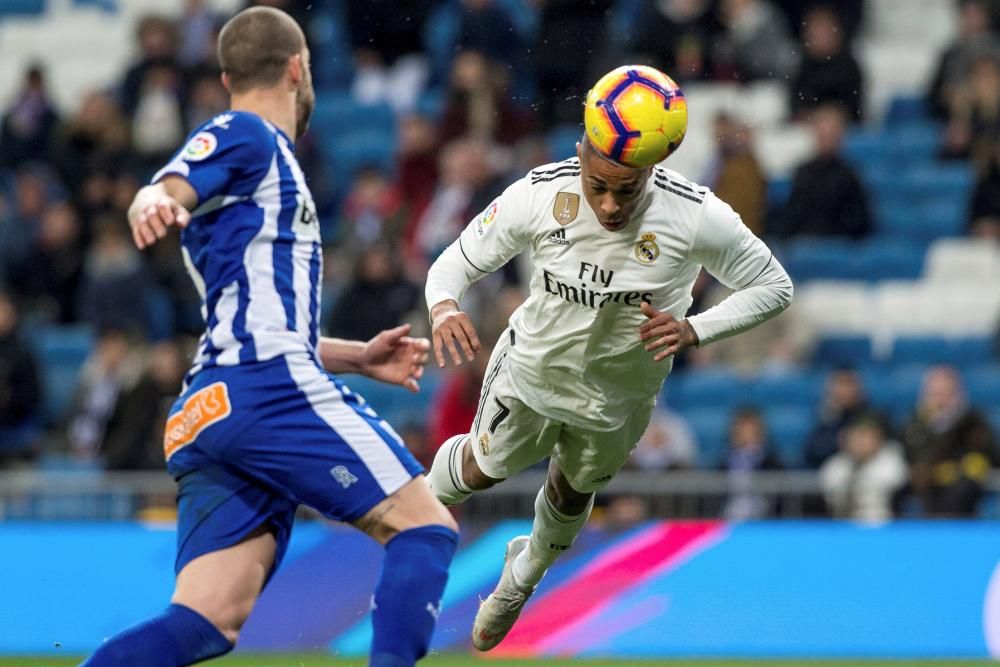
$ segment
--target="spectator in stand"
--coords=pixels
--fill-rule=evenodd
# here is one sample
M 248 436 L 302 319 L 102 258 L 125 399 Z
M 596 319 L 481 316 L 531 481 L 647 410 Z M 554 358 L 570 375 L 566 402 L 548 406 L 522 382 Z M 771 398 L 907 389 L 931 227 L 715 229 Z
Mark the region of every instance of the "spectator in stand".
M 125 330 L 135 333 L 146 334 L 148 325 L 147 309 L 151 287 L 151 282 L 142 257 L 133 245 L 126 226 L 122 225 L 119 219 L 105 218 L 98 222 L 93 242 L 88 249 L 84 264 L 80 301 L 80 312 L 84 320 L 98 328 L 105 327 Z
M 341 208 L 341 218 L 338 224 L 336 244 L 340 252 L 356 256 L 366 248 L 382 239 L 395 239 L 399 238 L 405 225 L 405 211 L 399 189 L 390 180 L 387 175 L 377 168 L 364 168 L 357 173 L 351 190 Z
M 678 414 L 666 408 L 658 407 L 654 411 L 648 426 L 629 459 L 628 466 L 635 469 L 655 471 L 688 469 L 694 467 L 698 445 L 694 434 L 684 419 Z
M 508 13 L 498 6 L 494 0 L 462 0 L 459 18 L 459 36 L 456 48 L 462 50 L 473 49 L 481 53 L 488 60 L 497 63 L 511 72 L 519 66 L 519 55 L 523 49 L 520 36 Z
M 911 488 L 922 498 L 925 515 L 933 517 L 974 517 L 977 503 L 982 495 L 984 482 L 1000 461 L 996 439 L 988 423 L 980 413 L 969 405 L 961 380 L 956 370 L 949 366 L 935 366 L 924 375 L 921 394 L 915 416 L 904 431 L 904 443 L 912 471 Z
M 74 208 L 68 202 L 55 202 L 47 205 L 41 216 L 37 238 L 31 247 L 21 259 L 9 267 L 7 281 L 9 285 L 22 301 L 24 306 L 32 315 L 45 321 L 67 324 L 77 321 L 77 290 L 82 277 L 83 251 L 80 221 Z
M 779 216 L 774 233 L 783 238 L 802 236 L 836 236 L 857 239 L 869 235 L 873 227 L 868 206 L 868 196 L 856 171 L 839 155 L 847 120 L 843 110 L 835 105 L 823 105 L 812 112 L 812 127 L 816 142 L 816 156 L 795 169 L 789 201 Z
M 414 236 L 421 218 L 434 193 L 438 177 L 438 138 L 437 129 L 431 119 L 421 115 L 409 115 L 400 120 L 400 137 L 397 160 L 398 183 L 403 202 L 407 210 L 406 228 L 401 239 L 408 260 L 419 254 L 414 247 Z
M 407 321 L 414 323 L 422 322 L 424 318 L 418 318 L 413 315 L 421 306 L 421 288 L 408 280 L 402 272 L 397 250 L 386 242 L 371 244 L 358 258 L 354 281 L 344 289 L 334 307 L 326 327 L 331 336 L 352 340 L 369 340 L 381 331 L 395 327 Z
M 950 115 L 955 101 L 955 97 L 966 83 L 975 62 L 983 55 L 992 55 L 1000 58 L 1000 39 L 994 31 L 990 0 L 958 0 L 958 33 L 954 41 L 940 56 L 928 95 L 931 112 L 936 118 L 945 119 Z
M 136 38 L 139 49 L 139 60 L 126 71 L 121 87 L 120 96 L 122 108 L 128 117 L 133 117 L 139 104 L 143 89 L 147 85 L 149 70 L 163 68 L 176 72 L 180 71 L 177 56 L 180 42 L 177 27 L 173 21 L 164 16 L 151 14 L 141 17 L 137 25 Z
M 217 36 L 220 24 L 220 18 L 206 6 L 205 0 L 185 0 L 183 12 L 178 23 L 179 46 L 177 52 L 177 59 L 180 65 L 189 70 L 209 67 L 216 70 L 216 52 Z
M 0 290 L 0 460 L 14 454 L 21 454 L 32 445 L 38 431 L 35 421 L 41 401 L 41 385 L 36 362 L 30 348 L 22 339 L 19 332 L 19 316 L 17 306 L 9 293 Z
M 720 199 L 727 202 L 741 218 L 746 226 L 759 238 L 765 235 L 764 221 L 767 205 L 767 183 L 766 176 L 753 151 L 753 130 L 748 124 L 737 121 L 724 112 L 719 112 L 714 119 L 714 125 L 717 153 L 710 166 L 704 184 L 712 189 Z
M 714 79 L 752 81 L 769 79 L 786 80 L 794 74 L 799 58 L 799 47 L 789 33 L 784 17 L 766 0 L 720 0 L 719 15 L 725 30 L 716 42 L 713 54 L 715 66 Z
M 190 86 L 184 117 L 185 129 L 188 133 L 229 108 L 228 94 L 223 86 L 217 73 L 207 72 L 195 77 Z
M 507 87 L 509 76 L 502 66 L 490 60 L 478 51 L 466 50 L 456 55 L 453 64 L 447 102 L 441 124 L 441 139 L 445 141 L 469 137 L 489 143 L 494 142 L 509 146 L 532 132 L 535 128 L 533 116 L 513 104 L 507 92 Z
M 155 344 L 140 356 L 145 366 L 135 383 L 121 388 L 107 422 L 100 446 L 100 452 L 105 468 L 111 470 L 160 470 L 164 462 L 163 446 L 163 429 L 170 409 L 180 391 L 185 369 L 185 363 L 178 344 L 172 340 Z
M 32 65 L 26 71 L 22 88 L 17 94 L 12 104 L 0 122 L 0 167 L 14 169 L 27 162 L 48 160 L 59 118 L 46 90 L 43 68 L 39 65 Z
M 129 165 L 129 126 L 120 109 L 111 97 L 102 92 L 91 92 L 84 97 L 77 112 L 71 117 L 62 129 L 57 143 L 56 162 L 62 179 L 72 191 L 77 191 L 94 170 L 107 172 L 113 166 L 119 169 Z
M 412 110 L 429 79 L 430 69 L 423 51 L 423 31 L 428 16 L 436 3 L 432 0 L 407 0 L 404 10 L 395 0 L 348 0 L 346 4 L 348 33 L 354 53 L 356 71 L 352 89 L 355 97 L 365 103 L 386 102 L 400 113 Z
M 422 258 L 429 260 L 434 258 L 453 241 L 473 216 L 485 207 L 488 201 L 483 202 L 484 192 L 488 198 L 499 194 L 499 190 L 489 187 L 494 175 L 490 172 L 488 147 L 482 142 L 469 139 L 450 142 L 443 148 L 440 158 L 440 178 L 429 202 L 422 215 L 412 236 Z M 482 208 L 476 208 L 480 202 Z
M 958 88 L 952 98 L 952 105 L 945 133 L 942 153 L 944 157 L 965 159 L 970 157 L 980 175 L 987 173 L 994 156 L 1000 147 L 1000 56 L 985 55 L 978 58 L 973 64 L 966 84 Z
M 804 449 L 804 461 L 809 468 L 818 468 L 841 449 L 840 445 L 845 429 L 863 416 L 873 414 L 872 409 L 868 403 L 861 377 L 855 368 L 843 367 L 834 370 L 827 376 L 824 394 L 819 405 L 816 423 L 806 441 Z
M 70 414 L 66 424 L 66 451 L 73 457 L 82 461 L 97 462 L 107 429 L 120 395 L 135 386 L 143 370 L 140 351 L 132 347 L 125 333 L 118 329 L 104 329 L 99 334 L 93 350 L 81 370 Z
M 862 118 L 862 104 L 863 80 L 861 68 L 850 52 L 839 17 L 833 7 L 820 5 L 810 10 L 806 15 L 802 31 L 803 53 L 799 67 L 790 89 L 790 109 L 793 119 L 802 119 L 811 111 L 824 104 L 837 103 L 842 104 L 851 122 L 860 122 Z
M 869 522 L 889 521 L 894 515 L 893 506 L 897 494 L 907 481 L 908 470 L 902 449 L 898 443 L 888 438 L 881 420 L 877 415 L 861 415 L 844 429 L 840 450 L 823 464 L 819 471 L 819 480 L 828 509 L 834 517 Z
M 537 80 L 539 118 L 546 130 L 557 124 L 579 124 L 582 104 L 591 85 L 605 69 L 594 57 L 602 54 L 595 51 L 595 46 L 605 41 L 607 22 L 615 3 L 611 0 L 545 0 L 541 5 L 539 20 L 538 38 L 530 48 Z
M 0 276 L 8 276 L 13 267 L 22 266 L 24 260 L 34 247 L 39 231 L 41 218 L 45 210 L 53 184 L 47 170 L 36 163 L 20 168 L 15 176 L 13 203 L 6 215 L 0 216 Z
M 994 242 L 1000 241 L 1000 143 L 993 148 L 984 171 L 978 176 L 969 205 L 968 226 L 968 233 L 972 236 Z
M 756 408 L 741 408 L 734 413 L 729 426 L 729 450 L 720 468 L 727 473 L 728 494 L 722 515 L 728 520 L 739 521 L 764 518 L 771 515 L 775 508 L 767 497 L 754 488 L 752 477 L 754 472 L 782 470 L 782 464 L 773 451 L 762 416 Z
M 144 71 L 131 117 L 132 141 L 131 147 L 140 161 L 138 166 L 145 171 L 151 171 L 168 160 L 178 145 L 182 143 L 186 134 L 184 116 L 181 109 L 184 92 L 184 81 L 180 68 L 171 62 L 166 61 L 157 63 L 149 63 Z
M 709 0 L 668 0 L 661 2 L 644 3 L 636 27 L 635 37 L 627 47 L 635 54 L 630 60 L 646 63 L 658 68 L 680 83 L 708 78 L 713 71 L 712 54 L 712 45 L 722 28 Z

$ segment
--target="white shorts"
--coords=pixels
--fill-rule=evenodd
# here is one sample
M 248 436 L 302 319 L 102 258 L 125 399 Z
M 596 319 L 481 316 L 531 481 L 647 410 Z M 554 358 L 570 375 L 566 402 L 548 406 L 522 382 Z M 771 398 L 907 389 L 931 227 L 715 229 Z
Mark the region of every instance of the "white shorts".
M 491 356 L 485 377 L 478 408 L 471 432 L 473 453 L 480 469 L 485 475 L 497 479 L 504 479 L 550 456 L 574 490 L 580 493 L 590 493 L 603 488 L 624 465 L 647 427 L 653 411 L 653 401 L 634 410 L 617 429 L 610 431 L 592 431 L 566 424 L 541 415 L 520 401 L 513 389 L 507 361 L 507 352 L 510 341 L 509 331 L 504 331 Z

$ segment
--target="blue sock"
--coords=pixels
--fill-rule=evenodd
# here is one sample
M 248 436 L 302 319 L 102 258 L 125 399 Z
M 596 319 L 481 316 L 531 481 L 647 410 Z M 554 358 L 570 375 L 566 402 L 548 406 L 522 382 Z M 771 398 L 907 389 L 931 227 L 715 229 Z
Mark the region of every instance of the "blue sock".
M 448 568 L 457 547 L 458 534 L 450 529 L 439 525 L 429 525 L 400 532 L 385 545 L 385 558 L 374 596 L 375 608 L 372 614 L 374 632 L 369 667 L 411 667 L 419 659 L 426 655 L 440 607 L 440 602 L 448 576 Z
M 104 642 L 92 656 L 79 667 L 128 667 L 141 665 L 145 667 L 180 667 L 196 663 L 228 652 L 234 647 L 211 622 L 190 608 L 172 603 L 163 613 L 138 625 L 125 630 Z

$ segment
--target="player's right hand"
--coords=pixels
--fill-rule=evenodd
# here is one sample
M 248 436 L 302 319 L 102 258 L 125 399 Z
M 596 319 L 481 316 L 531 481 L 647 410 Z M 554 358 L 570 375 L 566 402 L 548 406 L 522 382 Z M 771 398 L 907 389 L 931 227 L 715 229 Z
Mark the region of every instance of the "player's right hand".
M 457 367 L 462 364 L 462 352 L 468 361 L 472 361 L 476 353 L 482 348 L 474 327 L 468 315 L 458 309 L 456 301 L 448 300 L 435 305 L 431 310 L 432 322 L 432 335 L 434 354 L 439 367 L 444 368 L 446 360 L 445 349 Z
M 191 218 L 190 212 L 174 198 L 154 186 L 148 186 L 139 191 L 128 212 L 129 222 L 135 244 L 141 250 L 154 244 L 157 240 L 165 237 L 169 226 L 176 225 L 182 228 L 187 226 Z

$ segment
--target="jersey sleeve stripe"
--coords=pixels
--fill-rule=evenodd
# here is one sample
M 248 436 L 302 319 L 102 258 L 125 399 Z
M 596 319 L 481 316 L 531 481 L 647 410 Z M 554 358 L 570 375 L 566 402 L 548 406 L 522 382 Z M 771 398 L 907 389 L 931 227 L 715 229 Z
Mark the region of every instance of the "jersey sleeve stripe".
M 532 178 L 532 185 L 536 185 L 540 183 L 547 182 L 560 178 L 567 177 L 575 177 L 580 175 L 580 172 L 577 168 L 577 170 L 553 175 L 545 177 L 537 178 Z
M 703 202 L 703 200 L 693 195 L 683 191 L 675 189 L 657 180 L 655 183 L 656 186 L 662 189 L 699 204 Z
M 773 260 L 773 251 L 772 251 L 767 262 L 756 276 L 746 284 L 739 289 L 744 289 L 748 287 L 754 283 L 768 268 Z
M 479 271 L 483 273 L 490 273 L 487 271 L 485 271 L 479 267 L 474 263 L 471 260 L 465 252 L 461 237 L 458 238 L 459 246 L 463 256 L 468 263 L 474 268 Z

